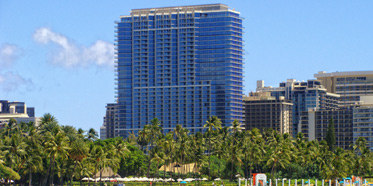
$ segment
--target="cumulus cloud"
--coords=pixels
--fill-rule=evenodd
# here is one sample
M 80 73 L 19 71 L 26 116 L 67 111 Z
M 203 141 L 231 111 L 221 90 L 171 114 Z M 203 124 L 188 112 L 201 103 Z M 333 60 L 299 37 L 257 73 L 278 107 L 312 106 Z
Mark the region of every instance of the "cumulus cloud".
M 43 27 L 36 30 L 33 36 L 34 40 L 39 43 L 45 45 L 53 45 L 56 47 L 55 50 L 50 51 L 50 61 L 54 64 L 62 66 L 66 68 L 82 67 L 86 67 L 94 65 L 99 66 L 108 67 L 112 69 L 114 65 L 114 44 L 106 42 L 101 40 L 97 40 L 94 44 L 88 47 L 82 46 L 76 44 L 65 36 L 59 33 L 57 33 L 48 28 Z
M 11 44 L 5 43 L 0 46 L 0 65 L 2 68 L 11 66 L 20 56 L 21 54 L 21 50 L 18 46 Z
M 34 86 L 34 85 L 31 79 L 26 79 L 21 76 L 18 74 L 11 72 L 7 72 L 5 73 L 0 73 L 0 89 L 5 92 L 13 92 L 21 89 L 29 91 L 33 90 Z

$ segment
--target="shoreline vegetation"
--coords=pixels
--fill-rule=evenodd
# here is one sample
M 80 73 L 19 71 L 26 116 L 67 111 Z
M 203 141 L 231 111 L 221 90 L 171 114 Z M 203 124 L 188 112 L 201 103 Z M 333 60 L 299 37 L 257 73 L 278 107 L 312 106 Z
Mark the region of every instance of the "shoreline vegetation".
M 83 186 L 82 179 L 86 177 L 102 179 L 104 170 L 109 168 L 122 177 L 137 177 L 182 179 L 189 178 L 205 178 L 212 180 L 219 178 L 233 182 L 237 179 L 237 175 L 244 179 L 251 178 L 253 173 L 265 173 L 269 179 L 277 178 L 298 179 L 319 179 L 332 180 L 344 178 L 353 175 L 364 178 L 373 177 L 373 154 L 367 147 L 367 143 L 364 138 L 360 138 L 347 150 L 336 147 L 335 137 L 332 119 L 330 123 L 331 128 L 326 135 L 325 141 L 307 141 L 301 132 L 294 138 L 287 134 L 282 134 L 270 129 L 263 131 L 257 129 L 245 130 L 238 121 L 234 121 L 230 127 L 221 127 L 221 120 L 214 116 L 209 118 L 204 125 L 204 133 L 191 134 L 189 130 L 180 125 L 163 135 L 159 119 L 155 118 L 139 132 L 137 137 L 132 133 L 125 140 L 119 137 L 103 140 L 98 139 L 98 133 L 93 129 L 86 131 L 69 126 L 61 126 L 53 115 L 45 114 L 41 119 L 40 126 L 36 126 L 32 123 L 18 123 L 12 119 L 0 132 L 0 181 L 7 182 L 11 180 L 15 180 L 14 184 L 33 185 L 56 185 L 78 183 Z

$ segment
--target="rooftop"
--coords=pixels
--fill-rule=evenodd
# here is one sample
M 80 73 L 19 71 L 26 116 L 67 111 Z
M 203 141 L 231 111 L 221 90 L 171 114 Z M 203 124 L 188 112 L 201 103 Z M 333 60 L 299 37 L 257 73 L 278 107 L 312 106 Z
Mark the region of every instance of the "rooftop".
M 315 79 L 316 78 L 323 77 L 331 77 L 336 76 L 334 77 L 341 76 L 355 76 L 360 75 L 358 76 L 363 75 L 373 75 L 373 71 L 353 71 L 337 72 L 339 71 L 335 72 L 328 73 L 324 71 L 320 71 L 316 74 L 314 74 Z
M 220 4 L 209 4 L 199 5 L 179 6 L 164 7 L 150 8 L 132 9 L 131 11 L 131 15 L 147 14 L 151 13 L 152 14 L 174 13 L 179 12 L 183 12 L 202 11 L 212 11 L 229 10 L 229 8 L 227 5 L 218 3 Z M 123 17 L 127 17 L 125 16 L 120 16 Z

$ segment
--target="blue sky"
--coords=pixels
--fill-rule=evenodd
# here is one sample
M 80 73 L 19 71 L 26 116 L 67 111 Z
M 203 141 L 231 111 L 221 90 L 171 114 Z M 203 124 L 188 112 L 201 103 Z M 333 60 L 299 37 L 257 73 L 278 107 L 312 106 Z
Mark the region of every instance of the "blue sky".
M 340 0 L 328 1 L 318 0 L 306 1 L 292 0 L 273 1 L 225 0 L 220 1 L 200 0 L 143 0 L 139 1 L 129 0 L 113 0 L 109 1 L 89 0 L 67 0 L 63 1 L 19 0 L 15 1 L 0 0 L 0 99 L 15 101 L 24 101 L 27 105 L 36 107 L 36 115 L 40 116 L 48 112 L 56 116 L 61 124 L 70 125 L 87 130 L 92 127 L 98 130 L 102 123 L 106 103 L 114 102 L 114 76 L 113 65 L 114 21 L 119 19 L 119 15 L 128 15 L 131 9 L 183 5 L 223 3 L 240 12 L 244 18 L 245 62 L 245 94 L 255 90 L 256 80 L 263 79 L 266 85 L 277 86 L 279 82 L 291 78 L 302 80 L 312 79 L 315 72 L 322 71 L 334 72 L 334 71 L 373 70 L 373 1 L 364 0 L 360 1 Z

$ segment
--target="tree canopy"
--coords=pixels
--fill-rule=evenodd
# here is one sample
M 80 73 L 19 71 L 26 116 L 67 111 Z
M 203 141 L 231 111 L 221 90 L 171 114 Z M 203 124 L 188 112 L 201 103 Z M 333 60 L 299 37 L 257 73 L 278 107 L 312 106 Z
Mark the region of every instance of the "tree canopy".
M 69 126 L 61 126 L 53 115 L 45 113 L 40 126 L 36 126 L 32 123 L 19 123 L 12 121 L 0 131 L 0 179 L 9 180 L 16 180 L 17 183 L 33 185 L 48 185 L 79 181 L 85 177 L 101 177 L 103 170 L 110 167 L 113 171 L 123 176 L 141 176 L 169 178 L 204 177 L 211 179 L 217 178 L 234 179 L 237 174 L 247 178 L 251 177 L 253 173 L 265 173 L 272 178 L 307 178 L 332 179 L 355 175 L 364 177 L 373 175 L 373 155 L 368 148 L 365 138 L 360 138 L 346 150 L 334 147 L 333 133 L 328 131 L 329 136 L 326 141 L 307 141 L 300 132 L 295 139 L 288 134 L 280 134 L 274 130 L 267 130 L 262 133 L 257 129 L 245 130 L 238 121 L 234 121 L 230 127 L 221 127 L 221 120 L 216 117 L 211 117 L 204 126 L 204 132 L 193 133 L 179 125 L 167 133 L 162 133 L 163 130 L 158 119 L 154 119 L 135 135 L 132 132 L 126 140 L 120 137 L 103 140 L 98 139 L 97 133 L 93 128 L 86 131 Z M 333 129 L 332 119 L 328 128 Z M 162 166 L 167 168 L 159 170 Z M 174 166 L 178 166 L 177 172 Z

